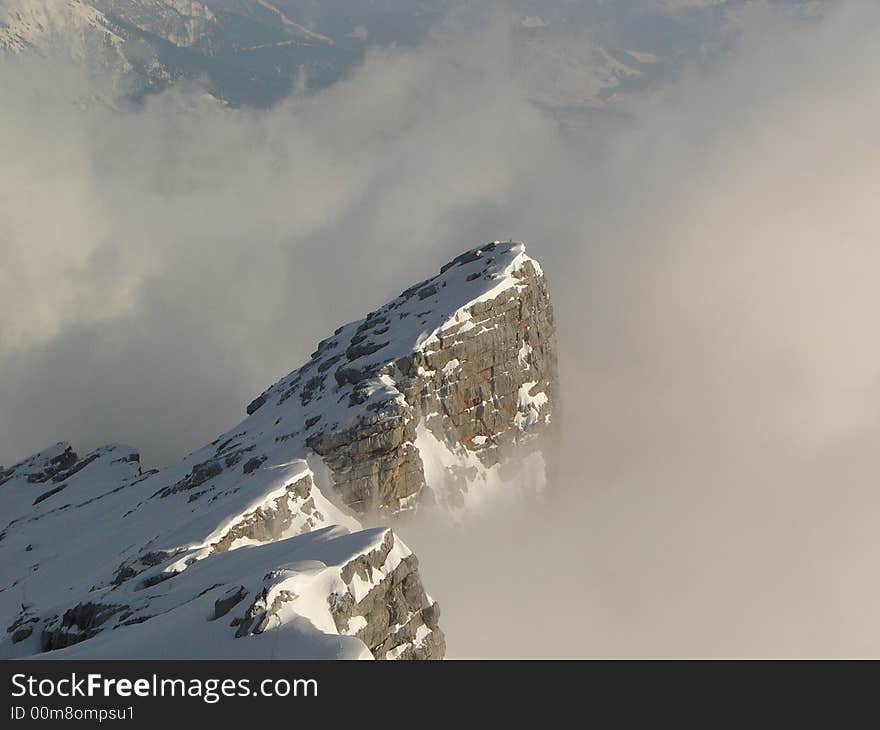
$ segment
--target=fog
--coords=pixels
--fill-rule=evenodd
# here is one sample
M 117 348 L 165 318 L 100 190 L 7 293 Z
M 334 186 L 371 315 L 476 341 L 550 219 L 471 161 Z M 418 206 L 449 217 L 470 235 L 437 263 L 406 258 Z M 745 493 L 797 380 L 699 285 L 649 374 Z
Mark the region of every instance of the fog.
M 562 380 L 560 474 L 544 498 L 456 528 L 431 522 L 400 527 L 421 561 L 426 588 L 440 603 L 451 656 L 848 656 L 880 654 L 878 563 L 880 396 L 878 163 L 880 12 L 866 3 L 842 3 L 829 13 L 804 19 L 755 2 L 706 40 L 714 52 L 659 89 L 620 100 L 611 112 L 558 116 L 536 103 L 560 46 L 578 39 L 551 34 L 523 66 L 507 13 L 450 21 L 420 48 L 376 50 L 346 81 L 261 111 L 224 109 L 191 89 L 166 93 L 136 107 L 73 103 L 96 83 L 45 61 L 1 68 L 0 139 L 0 462 L 10 463 L 56 440 L 69 440 L 81 451 L 111 440 L 139 446 L 148 467 L 173 461 L 237 421 L 250 397 L 306 359 L 314 344 L 342 322 L 360 317 L 469 246 L 491 239 L 523 239 L 547 272 L 558 322 Z

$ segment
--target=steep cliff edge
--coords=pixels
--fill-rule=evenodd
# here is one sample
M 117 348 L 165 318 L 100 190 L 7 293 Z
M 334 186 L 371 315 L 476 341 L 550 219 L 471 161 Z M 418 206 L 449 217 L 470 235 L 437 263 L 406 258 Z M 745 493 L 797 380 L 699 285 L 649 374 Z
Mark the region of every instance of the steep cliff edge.
M 136 449 L 113 443 L 81 457 L 62 442 L 0 473 L 0 618 L 6 631 L 0 639 L 0 657 L 178 657 L 423 659 L 443 657 L 445 647 L 437 603 L 424 591 L 415 556 L 388 527 L 362 529 L 361 520 L 389 519 L 432 504 L 456 514 L 498 494 L 543 487 L 546 453 L 551 444 L 557 384 L 553 316 L 543 272 L 521 244 L 494 242 L 460 255 L 432 278 L 406 290 L 395 300 L 323 341 L 308 363 L 275 384 L 249 405 L 247 419 L 173 467 L 143 472 Z
M 248 413 L 271 412 L 292 400 L 303 427 L 297 434 L 307 451 L 319 453 L 332 474 L 333 486 L 346 506 L 375 520 L 417 508 L 420 503 L 439 502 L 454 511 L 510 484 L 510 488 L 525 475 L 530 488 L 540 488 L 545 478 L 544 454 L 552 445 L 552 408 L 556 405 L 557 373 L 555 325 L 546 280 L 538 263 L 526 255 L 523 243 L 493 242 L 463 254 L 442 268 L 438 275 L 412 287 L 364 319 L 346 325 L 320 343 L 310 362 L 263 392 L 248 408 Z

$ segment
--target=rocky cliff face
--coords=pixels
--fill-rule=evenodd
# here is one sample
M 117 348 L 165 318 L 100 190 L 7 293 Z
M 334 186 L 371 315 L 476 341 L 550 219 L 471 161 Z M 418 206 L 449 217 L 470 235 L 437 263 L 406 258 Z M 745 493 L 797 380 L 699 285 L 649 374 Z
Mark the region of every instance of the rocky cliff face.
M 494 496 L 542 487 L 556 395 L 556 369 L 553 318 L 543 273 L 521 244 L 494 242 L 468 252 L 364 319 L 344 326 L 320 345 L 309 362 L 268 389 L 249 406 L 247 419 L 174 467 L 143 472 L 136 449 L 114 443 L 81 457 L 64 442 L 0 472 L 0 616 L 7 633 L 0 640 L 0 658 L 52 653 L 52 657 L 329 658 L 421 659 L 442 657 L 445 645 L 437 603 L 424 591 L 416 557 L 388 527 L 363 529 L 361 522 L 392 518 L 433 504 L 455 514 Z
M 247 409 L 253 414 L 268 403 L 280 405 L 293 398 L 302 406 L 306 447 L 321 455 L 332 474 L 333 486 L 346 506 L 372 519 L 389 517 L 435 501 L 457 510 L 504 479 L 500 468 L 521 469 L 531 456 L 533 488 L 543 482 L 543 456 L 552 440 L 552 406 L 556 401 L 557 373 L 555 327 L 546 280 L 539 265 L 525 254 L 525 246 L 512 242 L 493 242 L 457 257 L 432 278 L 405 290 L 399 297 L 359 321 L 346 325 L 319 345 L 310 362 L 259 396 Z

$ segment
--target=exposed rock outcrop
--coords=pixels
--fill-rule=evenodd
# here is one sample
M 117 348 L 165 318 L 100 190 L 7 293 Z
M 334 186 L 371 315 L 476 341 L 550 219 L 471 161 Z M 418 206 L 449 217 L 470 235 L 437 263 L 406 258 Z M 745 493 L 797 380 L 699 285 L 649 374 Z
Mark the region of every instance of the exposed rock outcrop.
M 493 242 L 456 257 L 436 276 L 403 292 L 400 296 L 361 320 L 343 327 L 319 345 L 310 362 L 256 398 L 248 407 L 249 414 L 295 398 L 304 413 L 305 446 L 321 455 L 332 472 L 334 487 L 347 507 L 374 519 L 414 509 L 425 493 L 427 460 L 440 458 L 445 464 L 427 496 L 461 508 L 475 466 L 487 469 L 524 458 L 552 443 L 552 409 L 556 406 L 557 368 L 555 323 L 547 283 L 539 264 L 527 256 L 523 244 L 511 242 Z M 419 439 L 420 423 L 431 433 Z
M 445 650 L 445 638 L 438 625 L 439 607 L 424 591 L 418 571 L 418 561 L 415 555 L 401 553 L 393 533 L 389 529 L 378 549 L 360 555 L 342 567 L 341 577 L 348 590 L 330 595 L 331 612 L 340 633 L 353 634 L 363 641 L 377 659 L 435 659 L 443 657 Z

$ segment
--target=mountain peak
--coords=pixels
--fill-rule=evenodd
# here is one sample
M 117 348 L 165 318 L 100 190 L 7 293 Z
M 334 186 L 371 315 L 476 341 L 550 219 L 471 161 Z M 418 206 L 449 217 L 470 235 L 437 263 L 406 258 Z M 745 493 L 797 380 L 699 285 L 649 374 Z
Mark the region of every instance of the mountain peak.
M 445 641 L 438 623 L 439 608 L 423 589 L 415 556 L 388 527 L 363 529 L 363 525 L 432 507 L 442 515 L 462 515 L 504 495 L 530 493 L 543 487 L 556 387 L 555 332 L 546 279 L 522 243 L 493 241 L 465 252 L 363 319 L 345 325 L 320 343 L 308 362 L 273 385 L 249 405 L 247 419 L 170 468 L 143 472 L 135 449 L 115 443 L 81 457 L 64 441 L 0 473 L 0 511 L 10 519 L 0 533 L 7 561 L 0 563 L 0 616 L 8 630 L 0 642 L 0 657 L 28 656 L 51 650 L 56 657 L 265 657 L 277 651 L 279 658 L 366 657 L 397 659 L 443 657 Z M 271 643 L 258 638 L 272 625 Z
M 419 445 L 435 452 L 434 438 L 447 443 L 464 470 L 474 457 L 491 467 L 520 444 L 550 428 L 550 405 L 556 386 L 555 326 L 545 278 L 539 264 L 525 253 L 524 243 L 493 241 L 464 252 L 443 266 L 438 274 L 414 285 L 363 319 L 343 325 L 318 345 L 309 362 L 271 386 L 247 406 L 248 414 L 265 421 L 289 421 L 299 426 L 287 437 L 307 452 L 317 452 L 334 472 L 334 486 L 347 506 L 361 514 L 375 516 L 413 510 L 426 483 Z M 441 484 L 424 495 L 430 502 L 449 502 Z M 416 428 L 423 420 L 427 432 L 417 445 Z

